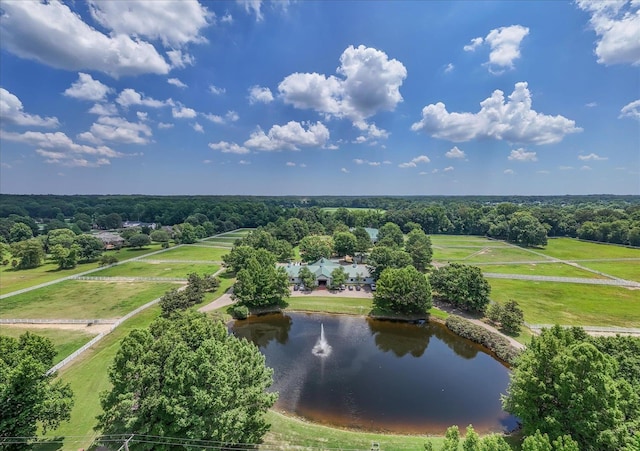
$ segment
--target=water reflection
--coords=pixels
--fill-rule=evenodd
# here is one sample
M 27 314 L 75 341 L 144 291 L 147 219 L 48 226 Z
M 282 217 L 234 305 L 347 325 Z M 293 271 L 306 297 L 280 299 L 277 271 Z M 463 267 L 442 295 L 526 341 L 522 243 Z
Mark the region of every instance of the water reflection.
M 462 427 L 472 423 L 478 431 L 497 431 L 515 427 L 515 419 L 501 410 L 500 393 L 505 392 L 508 382 L 508 370 L 479 347 L 453 334 L 440 324 L 417 325 L 404 323 L 380 321 L 359 317 L 293 313 L 286 315 L 266 315 L 236 322 L 230 327 L 233 334 L 249 339 L 259 346 L 269 366 L 275 369 L 272 389 L 281 393 L 275 407 L 318 422 L 347 427 L 413 433 L 442 433 L 449 425 L 456 424 Z M 325 358 L 319 358 L 311 353 L 321 334 L 321 323 L 332 352 Z

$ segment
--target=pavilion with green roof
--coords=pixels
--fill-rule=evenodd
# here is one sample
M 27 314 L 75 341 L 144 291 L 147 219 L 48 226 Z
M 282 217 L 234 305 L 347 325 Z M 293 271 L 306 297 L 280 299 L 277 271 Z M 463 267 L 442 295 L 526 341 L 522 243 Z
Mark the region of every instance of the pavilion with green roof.
M 330 286 L 332 281 L 331 273 L 337 268 L 341 267 L 347 276 L 346 284 L 372 284 L 374 281 L 366 265 L 360 264 L 343 264 L 323 257 L 317 261 L 307 265 L 297 262 L 289 263 L 283 266 L 286 271 L 290 284 L 300 284 L 299 272 L 302 267 L 306 266 L 316 278 L 315 282 L 316 286 Z

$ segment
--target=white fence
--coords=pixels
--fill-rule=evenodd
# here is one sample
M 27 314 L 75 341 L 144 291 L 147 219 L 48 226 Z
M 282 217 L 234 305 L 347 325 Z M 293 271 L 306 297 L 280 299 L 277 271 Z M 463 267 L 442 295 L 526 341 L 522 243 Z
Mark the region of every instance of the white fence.
M 0 319 L 0 324 L 84 324 L 88 325 L 103 324 L 113 324 L 118 320 L 108 319 Z

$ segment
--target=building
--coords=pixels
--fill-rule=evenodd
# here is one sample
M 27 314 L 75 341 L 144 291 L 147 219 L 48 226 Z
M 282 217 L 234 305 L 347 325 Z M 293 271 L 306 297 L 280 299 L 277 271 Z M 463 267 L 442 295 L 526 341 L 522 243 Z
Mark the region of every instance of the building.
M 96 237 L 100 239 L 103 243 L 106 250 L 113 249 L 119 249 L 124 245 L 125 241 L 120 235 L 110 232 L 101 232 L 97 234 L 96 233 Z
M 290 263 L 283 266 L 287 273 L 290 284 L 300 284 L 299 272 L 302 267 L 306 266 L 314 274 L 316 278 L 315 282 L 316 286 L 330 286 L 332 281 L 331 273 L 337 268 L 342 267 L 343 271 L 347 274 L 346 284 L 357 284 L 359 279 L 361 284 L 372 284 L 374 281 L 366 265 L 358 264 L 353 264 L 343 265 L 335 261 L 324 258 L 312 263 L 307 265 L 297 262 Z
M 157 225 L 156 223 L 150 223 L 138 221 L 124 221 L 122 224 L 122 228 L 143 227 L 147 227 L 154 230 L 156 229 Z
M 378 230 L 379 229 L 375 228 L 364 227 L 365 231 L 369 234 L 370 239 L 373 244 L 377 243 L 378 239 Z M 352 227 L 350 230 L 352 232 L 356 229 Z

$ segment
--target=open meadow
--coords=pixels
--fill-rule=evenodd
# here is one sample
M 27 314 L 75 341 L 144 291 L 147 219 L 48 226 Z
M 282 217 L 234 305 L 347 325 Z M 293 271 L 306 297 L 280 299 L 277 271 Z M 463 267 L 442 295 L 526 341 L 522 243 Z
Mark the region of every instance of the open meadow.
M 217 264 L 197 263 L 187 263 L 165 262 L 153 261 L 149 262 L 145 261 L 134 261 L 107 268 L 92 274 L 93 276 L 104 277 L 111 277 L 115 276 L 122 277 L 156 277 L 185 278 L 191 273 L 195 273 L 201 276 L 213 274 L 221 267 Z
M 222 256 L 228 254 L 230 249 L 226 249 L 211 247 L 185 245 L 154 255 L 148 258 L 151 260 L 182 260 L 221 262 L 222 260 Z
M 118 318 L 146 303 L 161 296 L 171 288 L 179 287 L 181 284 L 161 282 L 122 282 L 82 281 L 70 280 L 3 299 L 0 303 L 0 318 L 33 319 L 97 319 Z
M 31 325 L 10 325 L 2 324 L 0 327 L 0 335 L 16 338 L 27 332 L 37 335 L 43 336 L 51 340 L 55 348 L 56 354 L 52 362 L 56 364 L 71 354 L 76 350 L 92 339 L 98 333 L 90 333 L 90 328 L 86 327 L 82 330 L 72 330 L 56 328 L 44 328 Z

